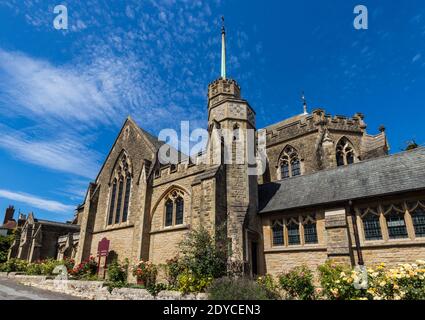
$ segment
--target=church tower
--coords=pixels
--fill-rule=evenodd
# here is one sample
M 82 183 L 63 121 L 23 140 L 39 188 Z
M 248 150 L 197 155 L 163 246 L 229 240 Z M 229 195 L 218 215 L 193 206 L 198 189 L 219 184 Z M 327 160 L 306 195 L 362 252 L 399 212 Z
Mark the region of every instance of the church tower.
M 208 85 L 208 126 L 211 138 L 215 130 L 220 133 L 220 141 L 221 161 L 224 165 L 226 186 L 227 232 L 228 238 L 231 242 L 230 259 L 230 265 L 235 269 L 256 274 L 258 269 L 257 253 L 259 248 L 259 234 L 250 226 L 255 226 L 258 198 L 256 168 L 252 160 L 248 161 L 249 155 L 255 155 L 256 138 L 255 113 L 247 101 L 241 98 L 241 89 L 235 80 L 226 77 L 226 34 L 223 18 L 222 35 L 221 77 Z

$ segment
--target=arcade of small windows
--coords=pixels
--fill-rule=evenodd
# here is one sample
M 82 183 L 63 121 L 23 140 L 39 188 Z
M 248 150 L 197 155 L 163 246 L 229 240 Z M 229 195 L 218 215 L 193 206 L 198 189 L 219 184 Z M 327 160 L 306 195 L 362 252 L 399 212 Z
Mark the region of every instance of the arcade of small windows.
M 354 149 L 352 145 L 349 141 L 349 140 L 344 137 L 338 142 L 336 149 L 336 156 L 337 166 L 342 166 L 352 164 L 354 163 L 355 156 Z
M 287 146 L 283 151 L 282 155 L 279 161 L 279 167 L 280 179 L 285 179 L 301 175 L 301 165 L 299 156 L 297 152 L 293 147 L 289 146 Z
M 288 246 L 308 244 L 317 244 L 318 240 L 316 223 L 315 219 L 310 216 L 302 217 L 298 220 L 294 218 L 273 220 L 272 225 L 272 244 L 274 247 L 283 246 Z
M 132 176 L 130 169 L 129 161 L 127 155 L 123 154 L 118 162 L 113 176 L 113 180 L 111 184 L 110 191 L 109 209 L 108 214 L 108 218 L 107 225 L 119 224 L 127 221 L 128 217 L 130 196 L 131 192 L 131 188 Z
M 409 238 L 409 232 L 408 232 L 410 220 L 412 225 L 410 226 L 413 231 L 416 238 L 420 238 L 425 237 L 425 203 L 420 201 L 410 202 L 398 204 L 394 204 L 369 208 L 360 209 L 360 214 L 365 241 L 378 240 L 393 240 Z M 406 215 L 409 215 L 411 219 L 406 219 Z
M 165 209 L 164 226 L 169 227 L 178 225 L 182 225 L 184 221 L 184 194 L 179 190 L 172 190 L 165 199 Z

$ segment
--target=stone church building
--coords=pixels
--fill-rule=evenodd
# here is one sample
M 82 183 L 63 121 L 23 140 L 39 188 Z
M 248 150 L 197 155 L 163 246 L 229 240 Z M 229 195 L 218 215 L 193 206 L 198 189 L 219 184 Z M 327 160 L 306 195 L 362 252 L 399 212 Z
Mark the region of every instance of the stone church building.
M 178 253 L 178 244 L 192 228 L 206 227 L 213 233 L 225 223 L 229 244 L 229 260 L 241 263 L 248 274 L 276 274 L 304 263 L 313 269 L 330 258 L 353 264 L 364 264 L 410 262 L 425 257 L 425 149 L 420 148 L 388 156 L 389 147 L 384 128 L 376 135 L 368 134 L 363 114 L 357 113 L 351 117 L 329 115 L 321 108 L 308 113 L 306 103 L 303 113 L 264 128 L 267 163 L 265 172 L 257 176 L 248 174 L 251 164 L 205 164 L 183 156 L 177 164 L 162 165 L 159 160 L 159 150 L 164 143 L 141 128 L 129 117 L 124 123 L 95 180 L 89 185 L 84 202 L 80 207 L 81 228 L 76 256 L 77 262 L 96 254 L 98 244 L 102 238 L 110 239 L 110 249 L 122 260 L 126 258 L 133 262 L 143 259 L 156 264 L 164 263 Z M 257 129 L 254 108 L 241 96 L 241 89 L 235 80 L 225 78 L 225 33 L 223 28 L 222 37 L 222 76 L 208 85 L 208 129 Z M 232 147 L 232 159 L 239 156 Z

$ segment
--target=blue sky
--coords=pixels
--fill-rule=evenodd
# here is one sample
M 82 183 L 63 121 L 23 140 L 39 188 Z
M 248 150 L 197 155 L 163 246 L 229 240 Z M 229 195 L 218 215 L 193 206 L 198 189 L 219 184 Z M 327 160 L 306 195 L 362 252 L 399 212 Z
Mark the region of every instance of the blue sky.
M 386 126 L 392 153 L 399 152 L 412 138 L 421 145 L 425 145 L 425 132 L 423 121 L 425 114 L 425 4 L 423 0 L 395 1 L 382 0 L 354 1 L 349 0 L 247 1 L 197 1 L 193 0 L 139 1 L 96 1 L 0 0 L 0 213 L 11 203 L 23 212 L 33 211 L 37 217 L 62 221 L 72 219 L 74 207 L 82 201 L 88 182 L 94 178 L 127 115 L 131 115 L 142 127 L 155 134 L 163 128 L 179 128 L 179 120 L 190 120 L 192 127 L 206 127 L 206 95 L 208 83 L 220 75 L 220 16 L 226 16 L 228 56 L 227 75 L 239 81 L 243 95 L 257 112 L 257 124 L 260 128 L 301 112 L 300 93 L 304 90 L 311 110 L 320 107 L 332 114 L 352 116 L 355 112 L 364 112 L 369 134 L 376 134 L 381 123 Z M 360 31 L 353 28 L 353 8 L 360 3 L 369 9 L 369 29 Z M 53 29 L 54 5 L 65 4 L 68 8 L 69 30 Z

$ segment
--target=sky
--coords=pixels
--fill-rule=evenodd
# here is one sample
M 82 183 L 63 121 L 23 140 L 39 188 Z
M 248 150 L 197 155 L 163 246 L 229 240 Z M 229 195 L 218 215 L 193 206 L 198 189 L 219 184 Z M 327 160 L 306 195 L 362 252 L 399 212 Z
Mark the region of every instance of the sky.
M 180 128 L 180 121 L 190 121 L 191 128 L 207 128 L 206 97 L 208 84 L 220 76 L 220 17 L 225 15 L 227 35 L 227 76 L 236 80 L 241 86 L 243 96 L 257 112 L 257 127 L 261 128 L 302 112 L 301 91 L 305 92 L 309 111 L 320 107 L 330 114 L 351 116 L 358 112 L 364 113 L 368 134 L 377 134 L 379 125 L 385 125 L 392 153 L 400 152 L 411 139 L 425 146 L 425 2 L 421 0 L 372 0 L 356 1 L 316 0 L 280 1 L 215 0 L 211 1 L 191 0 L 100 1 L 0 0 L 0 218 L 8 205 L 14 205 L 17 211 L 27 213 L 31 211 L 39 218 L 63 221 L 72 219 L 75 207 L 82 202 L 89 182 L 95 178 L 126 117 L 130 115 L 143 128 L 156 135 L 164 128 Z M 58 30 L 53 27 L 55 5 L 64 4 L 68 11 L 68 30 Z M 368 8 L 368 30 L 354 29 L 354 7 L 360 4 Z

